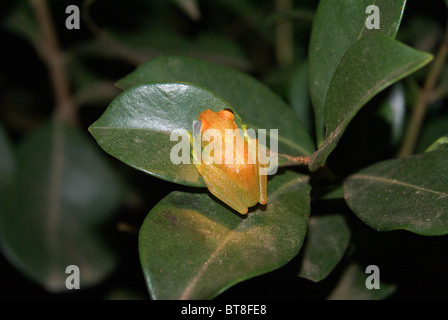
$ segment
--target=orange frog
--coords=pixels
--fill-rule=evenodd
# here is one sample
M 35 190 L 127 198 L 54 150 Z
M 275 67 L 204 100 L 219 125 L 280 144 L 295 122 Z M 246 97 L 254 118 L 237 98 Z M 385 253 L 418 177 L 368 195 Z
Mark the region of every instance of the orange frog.
M 267 203 L 267 177 L 266 173 L 261 174 L 260 169 L 267 166 L 259 163 L 262 155 L 256 139 L 249 137 L 245 126 L 242 127 L 243 135 L 239 134 L 232 135 L 230 139 L 226 134 L 226 129 L 236 130 L 238 128 L 235 122 L 234 114 L 228 110 L 223 110 L 216 112 L 208 109 L 201 112 L 198 118 L 200 127 L 197 125 L 194 129 L 195 137 L 201 141 L 201 152 L 215 139 L 220 139 L 219 143 L 214 145 L 222 146 L 221 156 L 217 156 L 222 161 L 215 161 L 211 163 L 207 163 L 202 156 L 200 161 L 197 156 L 193 153 L 198 171 L 210 192 L 229 206 L 241 214 L 247 214 L 248 208 L 255 205 L 259 202 L 263 205 Z M 226 157 L 226 146 L 229 148 L 227 158 Z M 229 147 L 229 143 L 233 144 L 232 150 Z M 227 160 L 230 154 L 232 161 Z

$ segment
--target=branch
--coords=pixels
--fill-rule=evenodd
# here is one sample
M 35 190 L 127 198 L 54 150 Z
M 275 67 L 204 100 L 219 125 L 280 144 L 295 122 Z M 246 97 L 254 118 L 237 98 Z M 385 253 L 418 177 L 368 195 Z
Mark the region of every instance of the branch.
M 444 38 L 439 48 L 434 61 L 429 71 L 423 87 L 420 91 L 416 102 L 404 140 L 398 155 L 400 157 L 411 155 L 414 151 L 428 107 L 432 99 L 434 92 L 434 88 L 439 78 L 448 55 L 448 24 L 447 22 Z
M 279 167 L 298 166 L 302 166 L 307 167 L 309 163 L 310 158 L 305 156 L 299 156 L 295 157 L 290 155 L 277 153 L 267 148 L 266 147 L 267 154 L 271 156 L 276 156 Z
M 34 11 L 39 29 L 40 37 L 37 50 L 45 62 L 50 76 L 54 92 L 55 104 L 55 114 L 56 118 L 64 121 L 75 126 L 78 122 L 75 102 L 71 95 L 69 81 L 65 68 L 65 64 L 64 57 L 59 45 L 51 15 L 46 0 L 30 0 L 30 4 Z

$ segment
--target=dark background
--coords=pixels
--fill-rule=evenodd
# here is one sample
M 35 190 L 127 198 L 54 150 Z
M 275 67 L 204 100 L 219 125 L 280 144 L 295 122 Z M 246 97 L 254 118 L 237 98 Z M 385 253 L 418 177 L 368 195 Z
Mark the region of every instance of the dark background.
M 274 27 L 265 21 L 274 11 L 274 1 L 250 1 L 257 12 L 240 13 L 218 1 L 200 1 L 201 19 L 195 22 L 170 1 L 123 1 L 97 0 L 90 9 L 91 17 L 99 27 L 133 34 L 141 30 L 155 30 L 153 35 L 157 40 L 157 29 L 169 30 L 187 42 L 191 42 L 206 31 L 235 42 L 245 56 L 243 69 L 270 86 L 287 100 L 286 88 L 291 76 L 289 70 L 278 65 L 273 41 Z M 119 257 L 119 267 L 107 280 L 95 287 L 62 294 L 51 294 L 25 277 L 0 254 L 0 299 L 149 299 L 140 265 L 138 254 L 137 230 L 150 209 L 169 192 L 186 188 L 160 180 L 130 168 L 109 156 L 110 161 L 120 173 L 135 189 L 135 200 L 124 203 L 115 213 L 114 221 L 109 225 L 110 237 Z M 366 226 L 341 202 L 331 203 L 323 201 L 312 205 L 312 213 L 317 214 L 330 204 L 339 206 L 344 210 L 352 231 L 352 244 L 348 252 L 362 263 L 379 265 L 381 272 L 381 280 L 395 284 L 398 289 L 388 299 L 420 298 L 425 299 L 444 299 L 448 297 L 448 237 L 425 237 L 402 231 L 379 233 Z M 26 1 L 1 1 L 0 6 L 0 38 L 2 43 L 0 53 L 0 120 L 13 142 L 17 142 L 51 116 L 54 104 L 51 85 L 46 67 L 30 42 L 9 30 L 4 22 L 18 4 L 26 5 Z M 382 97 L 378 95 L 355 119 L 329 161 L 332 168 L 343 176 L 377 161 L 393 157 L 394 149 L 385 141 L 388 136 L 386 127 L 375 111 L 375 106 Z M 217 299 L 263 298 L 276 299 L 324 299 L 336 283 L 347 259 L 343 260 L 328 278 L 317 284 L 296 276 L 301 254 L 292 261 L 278 270 L 238 284 L 220 295 Z M 414 47 L 434 53 L 443 32 L 448 11 L 442 0 L 408 0 L 398 39 Z M 66 30 L 65 25 L 65 9 L 68 4 L 82 5 L 83 1 L 49 1 L 62 48 L 70 52 L 97 37 L 82 19 L 81 30 Z M 95 54 L 82 54 L 82 62 L 86 68 L 112 83 L 135 69 L 136 63 L 126 58 L 109 55 L 101 51 Z M 305 15 L 314 12 L 318 1 L 294 1 L 295 6 L 304 8 L 305 18 L 294 20 L 295 44 L 295 60 L 306 58 L 311 25 Z M 79 110 L 82 127 L 86 129 L 102 114 L 108 105 L 108 101 L 92 102 L 86 101 Z M 446 100 L 430 110 L 424 129 L 432 127 L 448 110 L 440 105 L 446 104 Z M 152 56 L 170 52 L 174 49 L 161 45 L 150 48 Z M 124 222 L 134 228 L 134 232 L 125 232 L 115 229 L 118 222 Z M 367 122 L 372 132 L 371 138 L 358 133 Z M 191 54 L 178 47 L 175 52 Z M 253 24 L 253 17 L 263 17 Z

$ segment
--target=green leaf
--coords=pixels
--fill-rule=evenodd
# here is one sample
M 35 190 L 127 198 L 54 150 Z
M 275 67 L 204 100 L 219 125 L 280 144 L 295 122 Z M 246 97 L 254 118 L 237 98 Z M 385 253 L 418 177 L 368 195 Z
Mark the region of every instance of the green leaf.
M 293 72 L 292 78 L 290 82 L 289 93 L 289 99 L 292 107 L 296 115 L 302 122 L 306 127 L 308 131 L 311 131 L 312 123 L 312 115 L 311 106 L 309 94 L 309 64 L 306 60 L 296 66 Z
M 350 230 L 342 214 L 330 214 L 319 216 L 311 216 L 309 220 L 307 236 L 303 249 L 304 255 L 298 276 L 317 282 L 321 281 L 329 275 L 343 257 L 350 240 Z
M 287 170 L 285 173 L 274 176 L 268 185 L 268 203 L 264 209 L 260 208 L 243 217 L 237 215 L 207 194 L 176 192 L 171 193 L 155 206 L 147 216 L 140 230 L 139 241 L 140 258 L 146 282 L 152 298 L 157 299 L 210 299 L 239 282 L 271 271 L 284 265 L 297 255 L 304 240 L 310 208 L 308 177 Z
M 180 142 L 170 140 L 171 132 L 177 129 L 182 129 L 192 132 L 194 123 L 202 111 L 206 109 L 217 111 L 228 108 L 232 109 L 224 100 L 209 91 L 194 85 L 183 83 L 171 83 L 159 84 L 154 83 L 137 86 L 129 89 L 124 92 L 112 102 L 105 112 L 89 129 L 101 147 L 107 152 L 132 167 L 165 180 L 189 186 L 206 187 L 195 166 L 188 150 L 189 164 L 175 164 L 171 161 L 170 154 L 172 148 Z
M 260 82 L 246 74 L 239 71 L 193 58 L 177 56 L 163 56 L 152 60 L 140 67 L 117 83 L 120 88 L 125 89 L 137 84 L 152 81 L 160 82 L 171 81 L 179 81 L 192 83 L 208 89 L 224 99 L 235 109 L 248 126 L 254 129 L 279 129 L 278 138 L 279 153 L 297 156 L 303 155 L 308 157 L 314 150 L 314 144 L 305 127 L 295 116 L 290 107 L 278 96 Z
M 381 162 L 360 171 L 348 177 L 344 183 L 344 195 L 348 205 L 361 220 L 371 227 L 379 231 L 388 231 L 398 229 L 403 229 L 424 235 L 443 235 L 448 233 L 448 177 L 445 173 L 448 165 L 448 151 L 445 147 L 438 150 L 405 158 L 394 159 Z
M 338 283 L 331 293 L 328 298 L 330 300 L 379 300 L 384 299 L 393 294 L 396 289 L 396 286 L 391 284 L 380 282 L 380 289 L 367 289 L 366 284 L 367 279 L 370 274 L 365 272 L 358 263 L 352 262 L 347 266 Z
M 416 148 L 416 153 L 422 153 L 426 151 L 436 140 L 443 136 L 447 133 L 448 123 L 448 116 L 433 115 L 428 117 L 423 125 L 418 141 Z
M 320 0 L 313 24 L 309 49 L 310 67 L 310 92 L 314 107 L 316 127 L 316 134 L 319 146 L 323 142 L 324 134 L 324 109 L 327 93 L 330 87 L 330 82 L 337 67 L 347 50 L 357 41 L 370 34 L 382 34 L 394 38 L 398 30 L 402 17 L 406 1 L 402 0 L 391 1 L 387 0 Z M 380 29 L 366 29 L 366 20 L 370 14 L 366 13 L 366 8 L 370 5 L 377 5 L 380 11 Z
M 443 148 L 447 149 L 448 147 L 448 134 L 444 136 L 435 141 L 430 147 L 429 146 L 425 152 L 428 152 L 433 151 L 438 149 Z
M 325 104 L 325 120 L 326 128 L 325 139 L 319 149 L 310 159 L 310 168 L 313 172 L 319 168 L 336 146 L 348 125 L 362 107 L 373 97 L 382 90 L 424 66 L 432 59 L 431 55 L 413 49 L 397 41 L 381 35 L 370 35 L 362 38 L 351 46 L 338 66 L 331 81 Z
M 27 276 L 41 285 L 51 292 L 62 292 L 67 290 L 65 283 L 67 276 L 65 272 L 67 265 L 77 265 L 80 270 L 80 288 L 86 288 L 97 284 L 110 274 L 116 264 L 115 255 L 111 245 L 107 243 L 101 229 L 111 216 L 111 211 L 117 206 L 120 196 L 119 182 L 93 143 L 75 129 L 58 122 L 52 122 L 35 131 L 20 144 L 17 151 L 17 171 L 14 182 L 8 190 L 0 195 L 5 210 L 0 213 L 0 230 L 2 251 L 12 264 Z

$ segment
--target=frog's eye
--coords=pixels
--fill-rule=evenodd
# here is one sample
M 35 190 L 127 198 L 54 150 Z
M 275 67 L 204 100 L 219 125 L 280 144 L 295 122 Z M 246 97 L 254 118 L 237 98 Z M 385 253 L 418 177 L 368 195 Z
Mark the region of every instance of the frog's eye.
M 218 116 L 223 120 L 234 120 L 234 114 L 230 111 L 226 109 L 225 109 L 218 112 Z
M 200 134 L 202 121 L 198 120 L 199 121 L 194 121 L 193 126 L 193 134 L 197 139 L 198 135 L 200 138 Z

